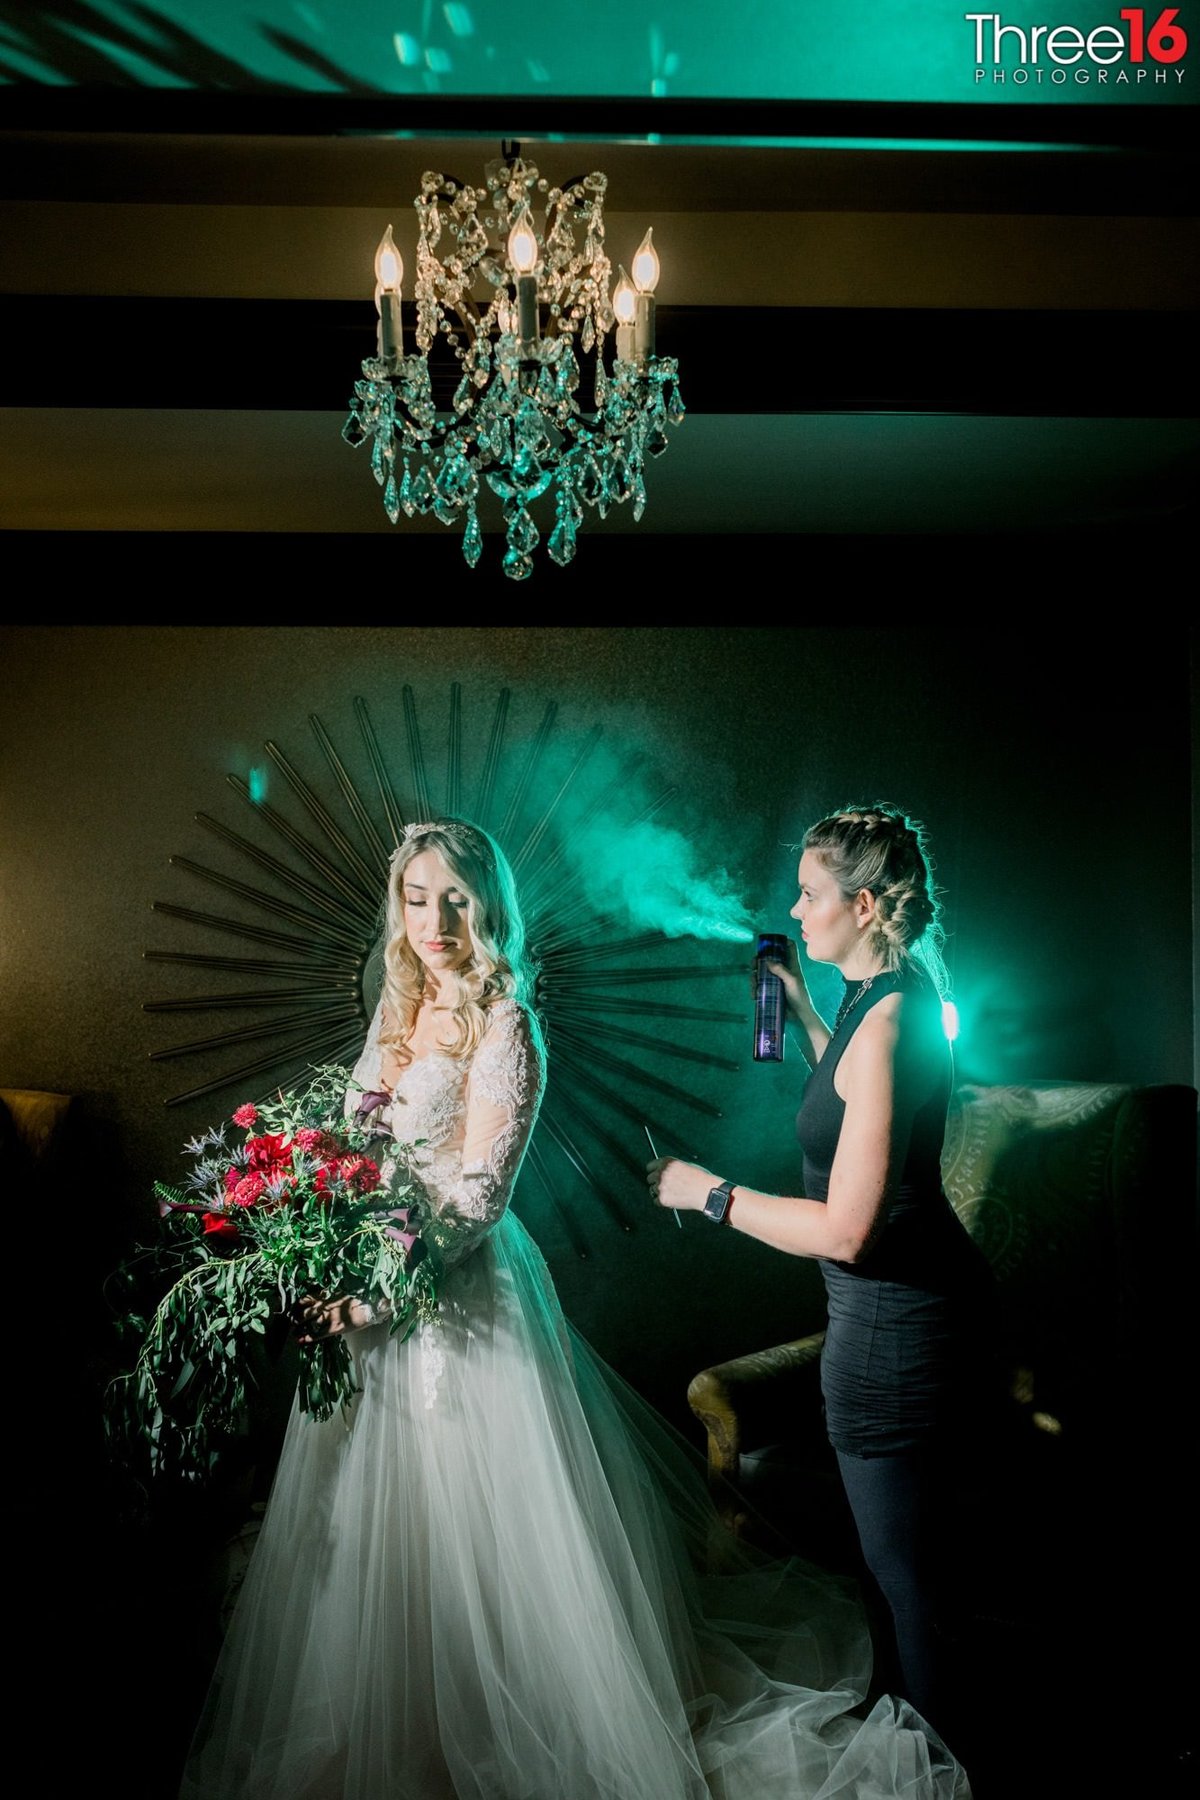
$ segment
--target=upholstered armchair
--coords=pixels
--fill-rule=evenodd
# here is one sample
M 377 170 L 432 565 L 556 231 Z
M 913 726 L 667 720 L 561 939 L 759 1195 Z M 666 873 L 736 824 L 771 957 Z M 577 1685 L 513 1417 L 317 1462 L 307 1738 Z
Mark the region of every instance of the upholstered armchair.
M 75 1096 L 54 1091 L 0 1088 L 0 1169 L 5 1193 L 14 1198 L 29 1185 L 47 1195 L 65 1174 L 72 1141 L 77 1103 Z
M 952 1100 L 943 1160 L 945 1190 L 1000 1278 L 1014 1431 L 1003 1457 L 1030 1518 L 1052 1522 L 1055 1496 L 1099 1477 L 1106 1494 L 1161 1443 L 1178 1442 L 1180 1417 L 1190 1417 L 1195 1397 L 1188 1378 L 1196 1216 L 1196 1089 L 1186 1086 L 1042 1082 L 1021 1086 L 960 1085 Z M 687 1399 L 706 1432 L 709 1474 L 718 1508 L 733 1534 L 769 1542 L 780 1532 L 790 1548 L 842 1566 L 853 1559 L 851 1526 L 823 1428 L 818 1376 L 821 1331 L 700 1370 L 690 1383 Z M 1069 1531 L 1070 1500 L 1062 1502 L 1061 1529 Z

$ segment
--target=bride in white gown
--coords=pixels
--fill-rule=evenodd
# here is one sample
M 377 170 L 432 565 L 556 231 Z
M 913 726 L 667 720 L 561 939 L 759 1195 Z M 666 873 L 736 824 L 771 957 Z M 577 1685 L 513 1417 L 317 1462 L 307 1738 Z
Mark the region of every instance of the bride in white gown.
M 718 1577 L 704 1572 L 713 1516 L 697 1455 L 590 1348 L 563 1317 L 545 1261 L 508 1204 L 537 1115 L 546 1071 L 510 869 L 497 845 L 477 826 L 450 819 L 409 828 L 391 863 L 384 990 L 353 1078 L 364 1090 L 391 1095 L 382 1113 L 446 1264 L 438 1317 L 403 1341 L 360 1302 L 342 1298 L 313 1309 L 311 1332 L 348 1330 L 361 1388 L 350 1414 L 319 1423 L 293 1408 L 266 1512 L 184 1770 L 180 1800 L 900 1800 L 969 1800 L 968 1779 L 954 1755 L 906 1703 L 886 1697 L 867 1709 L 872 1651 L 854 1585 L 800 1565 L 739 1560 Z

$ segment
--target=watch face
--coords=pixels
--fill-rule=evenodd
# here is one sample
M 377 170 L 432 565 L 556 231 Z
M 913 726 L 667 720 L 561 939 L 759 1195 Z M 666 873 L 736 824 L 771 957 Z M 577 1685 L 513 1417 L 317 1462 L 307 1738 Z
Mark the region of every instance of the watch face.
M 728 1184 L 723 1184 L 711 1190 L 703 1210 L 710 1217 L 719 1222 L 723 1221 L 729 1204 L 730 1196 L 730 1188 Z

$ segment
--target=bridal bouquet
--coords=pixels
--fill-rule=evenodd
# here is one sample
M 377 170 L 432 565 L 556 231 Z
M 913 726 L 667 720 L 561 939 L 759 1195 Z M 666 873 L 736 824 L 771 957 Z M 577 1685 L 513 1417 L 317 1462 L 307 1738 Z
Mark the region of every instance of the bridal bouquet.
M 394 1173 L 395 1141 L 374 1132 L 373 1117 L 388 1096 L 365 1091 L 349 1117 L 343 1099 L 353 1084 L 347 1068 L 325 1064 L 312 1070 L 307 1085 L 271 1101 L 238 1106 L 230 1120 L 184 1145 L 193 1167 L 180 1186 L 154 1183 L 162 1225 L 160 1242 L 138 1252 L 117 1271 L 129 1292 L 151 1264 L 161 1296 L 147 1317 L 134 1306 L 119 1322 L 140 1344 L 135 1366 L 109 1385 L 108 1432 L 148 1451 L 151 1472 L 192 1478 L 210 1472 L 220 1449 L 246 1419 L 255 1348 L 273 1320 L 295 1320 L 302 1305 L 315 1299 L 352 1295 L 380 1308 L 394 1334 L 406 1334 L 436 1312 L 439 1260 L 422 1235 L 418 1204 Z M 299 1407 L 314 1420 L 325 1420 L 359 1391 L 345 1333 L 300 1344 Z M 230 1142 L 231 1125 L 243 1141 Z

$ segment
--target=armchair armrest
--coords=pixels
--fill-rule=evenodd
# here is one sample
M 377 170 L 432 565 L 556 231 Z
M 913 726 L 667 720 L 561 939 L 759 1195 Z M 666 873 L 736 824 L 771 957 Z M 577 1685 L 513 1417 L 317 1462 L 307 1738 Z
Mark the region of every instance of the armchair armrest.
M 17 1182 L 34 1187 L 40 1195 L 50 1196 L 66 1172 L 76 1120 L 77 1101 L 74 1095 L 52 1091 L 0 1087 L 0 1168 L 17 1192 Z
M 803 1430 L 810 1421 L 820 1430 L 822 1424 L 818 1369 L 824 1331 L 750 1354 L 701 1370 L 688 1385 L 688 1402 L 707 1432 L 709 1475 L 713 1480 L 737 1480 L 741 1455 Z
M 757 1501 L 746 1494 L 742 1479 L 748 1468 L 742 1458 L 798 1434 L 824 1442 L 818 1362 L 825 1335 L 822 1331 L 700 1370 L 688 1385 L 689 1405 L 706 1430 L 708 1479 L 717 1517 L 726 1533 L 736 1540 L 748 1536 L 771 1544 L 773 1530 L 759 1512 Z M 713 1551 L 714 1566 L 720 1566 L 720 1547 Z M 775 1554 L 785 1553 L 787 1548 L 776 1541 Z
M 73 1103 L 74 1096 L 60 1092 L 0 1087 L 0 1099 L 10 1115 L 16 1131 L 35 1157 L 45 1154 L 56 1132 L 60 1131 Z

